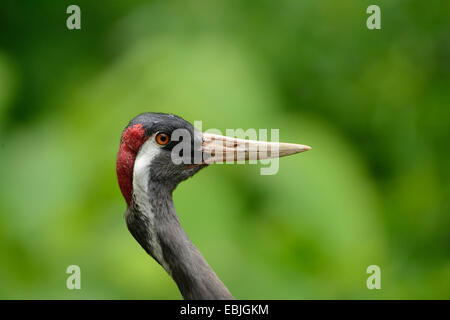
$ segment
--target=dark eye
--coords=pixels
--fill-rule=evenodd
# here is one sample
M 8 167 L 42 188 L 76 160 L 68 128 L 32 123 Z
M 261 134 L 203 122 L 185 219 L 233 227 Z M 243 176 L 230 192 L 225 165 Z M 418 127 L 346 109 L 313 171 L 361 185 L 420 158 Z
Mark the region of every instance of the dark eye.
M 169 143 L 170 141 L 170 136 L 164 133 L 158 133 L 155 138 L 156 142 L 160 145 L 165 145 Z

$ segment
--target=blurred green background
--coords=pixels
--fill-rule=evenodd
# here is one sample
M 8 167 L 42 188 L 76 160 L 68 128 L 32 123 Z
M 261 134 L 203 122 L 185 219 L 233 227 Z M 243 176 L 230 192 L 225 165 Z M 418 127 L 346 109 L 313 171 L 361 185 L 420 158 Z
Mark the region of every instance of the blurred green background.
M 176 207 L 187 233 L 236 298 L 245 299 L 367 299 L 450 298 L 450 146 L 450 1 L 333 1 L 329 0 L 281 1 L 7 1 L 0 4 L 0 298 L 181 299 L 175 284 L 157 263 L 147 256 L 127 230 L 123 216 L 126 206 L 116 182 L 115 163 L 121 131 L 131 118 L 144 111 L 172 112 L 190 121 L 203 120 L 203 128 L 280 128 L 280 140 L 312 145 L 311 152 L 281 159 L 278 175 L 260 176 L 260 165 L 214 165 L 179 186 L 174 195 Z M 366 29 L 366 7 L 371 4 L 380 4 L 382 30 Z M 81 266 L 81 290 L 66 290 L 66 267 L 72 264 Z M 66 7 L 77 3 L 81 9 L 81 30 L 66 29 Z M 366 289 L 366 268 L 373 264 L 381 266 L 381 290 Z

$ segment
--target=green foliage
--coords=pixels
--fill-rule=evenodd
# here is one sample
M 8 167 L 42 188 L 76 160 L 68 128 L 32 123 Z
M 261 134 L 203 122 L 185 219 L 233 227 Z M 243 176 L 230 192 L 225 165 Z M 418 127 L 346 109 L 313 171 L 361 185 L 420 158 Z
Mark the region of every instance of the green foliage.
M 178 187 L 174 195 L 177 210 L 188 234 L 237 299 L 384 298 L 450 298 L 449 142 L 450 65 L 448 3 L 405 1 L 382 3 L 382 30 L 370 31 L 365 27 L 367 1 L 198 1 L 194 2 L 124 1 L 99 4 L 81 0 L 82 30 L 70 31 L 65 28 L 65 9 L 71 3 L 7 1 L 1 5 L 0 22 L 0 274 L 0 298 L 67 298 L 160 299 L 181 298 L 175 285 L 158 264 L 148 257 L 127 231 L 123 217 L 125 205 L 115 178 L 115 162 L 121 130 L 133 116 L 146 111 L 174 112 L 189 121 L 203 120 L 203 128 L 280 128 L 280 140 L 312 145 L 312 152 L 281 159 L 279 173 L 273 176 L 259 176 L 260 165 L 214 165 Z M 67 291 L 65 270 L 70 263 L 81 266 L 82 290 Z M 373 264 L 381 266 L 382 290 L 366 289 L 366 267 Z

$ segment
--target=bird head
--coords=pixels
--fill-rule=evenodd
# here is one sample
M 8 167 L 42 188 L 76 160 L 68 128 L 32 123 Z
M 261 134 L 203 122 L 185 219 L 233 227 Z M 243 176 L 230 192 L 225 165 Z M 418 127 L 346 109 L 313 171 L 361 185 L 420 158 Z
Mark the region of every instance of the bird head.
M 294 144 L 247 140 L 200 132 L 191 124 L 182 118 L 172 114 L 154 113 L 143 113 L 131 120 L 122 133 L 117 160 L 116 168 L 120 189 L 129 206 L 132 202 L 133 194 L 138 192 L 137 188 L 144 189 L 139 191 L 147 192 L 148 184 L 154 183 L 172 190 L 182 181 L 192 176 L 201 169 L 213 163 L 243 160 L 256 160 L 280 157 L 309 150 L 309 146 Z

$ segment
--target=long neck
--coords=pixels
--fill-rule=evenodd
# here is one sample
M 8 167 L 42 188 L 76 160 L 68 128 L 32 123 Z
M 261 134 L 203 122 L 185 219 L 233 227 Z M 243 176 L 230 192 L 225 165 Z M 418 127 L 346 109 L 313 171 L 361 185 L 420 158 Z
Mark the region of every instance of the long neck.
M 167 190 L 158 185 L 150 184 L 146 197 L 135 198 L 127 213 L 127 224 L 132 234 L 150 255 L 160 263 L 175 281 L 184 299 L 234 299 L 228 290 L 218 277 L 192 242 L 182 227 L 174 208 L 171 190 Z

